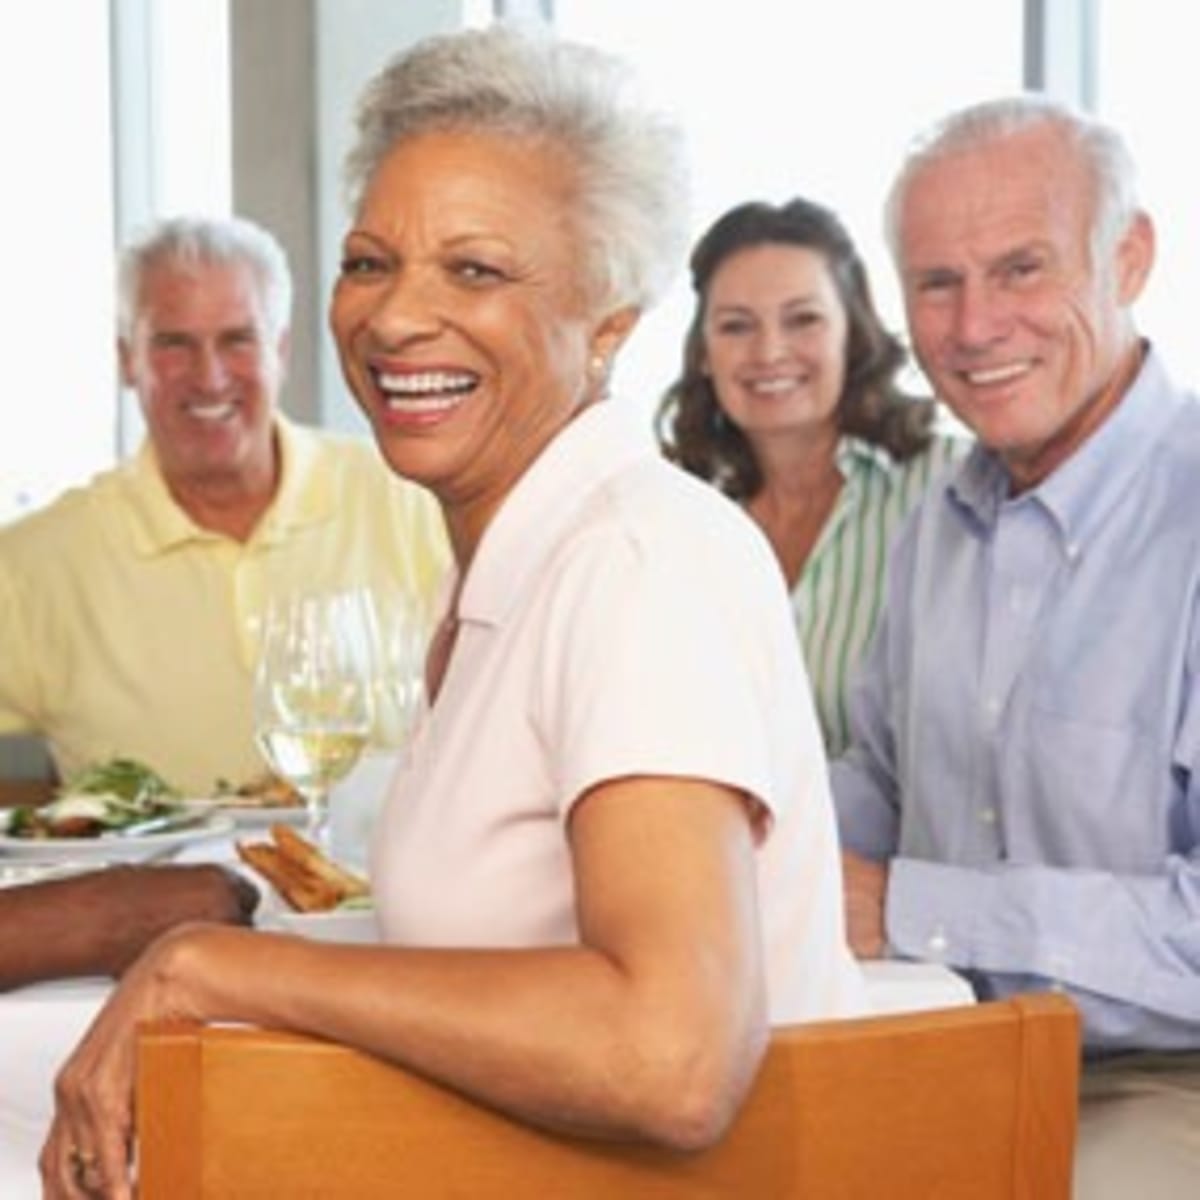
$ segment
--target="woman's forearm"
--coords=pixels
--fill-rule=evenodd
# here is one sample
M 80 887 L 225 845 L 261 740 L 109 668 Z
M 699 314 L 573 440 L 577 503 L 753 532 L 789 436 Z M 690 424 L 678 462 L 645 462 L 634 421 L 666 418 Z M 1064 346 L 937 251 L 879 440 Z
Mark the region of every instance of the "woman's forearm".
M 628 971 L 597 951 L 581 947 L 506 951 L 433 951 L 331 946 L 289 938 L 213 930 L 177 942 L 170 987 L 187 993 L 185 1007 L 205 1019 L 232 1019 L 308 1033 L 354 1046 L 428 1076 L 522 1118 L 547 1127 L 597 1136 L 646 1138 L 687 1149 L 710 1143 L 724 1130 L 754 1073 L 765 1038 L 761 1001 L 752 985 L 744 989 L 746 1011 L 730 1014 L 726 998 L 729 979 L 667 978 L 666 970 Z
M 766 1039 L 766 1006 L 751 829 L 743 796 L 728 789 L 698 781 L 628 778 L 599 786 L 576 804 L 569 831 L 577 899 L 578 944 L 532 949 L 441 950 L 316 943 L 297 938 L 212 929 L 168 940 L 160 963 L 168 1009 L 210 1020 L 236 1020 L 313 1034 L 380 1055 L 529 1121 L 597 1136 L 637 1137 L 685 1148 L 708 1144 L 726 1128 L 752 1078 Z

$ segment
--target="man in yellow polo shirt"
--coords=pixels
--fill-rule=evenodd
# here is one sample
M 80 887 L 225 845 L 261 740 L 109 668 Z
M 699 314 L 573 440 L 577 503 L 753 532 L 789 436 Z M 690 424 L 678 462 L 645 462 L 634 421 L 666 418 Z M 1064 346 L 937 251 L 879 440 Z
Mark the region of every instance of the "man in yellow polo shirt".
M 281 416 L 276 403 L 285 375 L 292 288 L 286 256 L 272 235 L 247 220 L 174 219 L 155 226 L 122 252 L 119 273 L 119 352 L 123 378 L 137 393 L 147 428 L 146 442 L 131 459 L 0 531 L 0 732 L 37 731 L 46 737 L 60 776 L 118 754 L 142 759 L 189 794 L 208 794 L 218 779 L 241 783 L 265 770 L 253 740 L 251 684 L 259 620 L 269 598 L 304 587 L 360 584 L 430 593 L 448 559 L 440 514 L 425 492 L 391 474 L 372 442 L 299 427 Z

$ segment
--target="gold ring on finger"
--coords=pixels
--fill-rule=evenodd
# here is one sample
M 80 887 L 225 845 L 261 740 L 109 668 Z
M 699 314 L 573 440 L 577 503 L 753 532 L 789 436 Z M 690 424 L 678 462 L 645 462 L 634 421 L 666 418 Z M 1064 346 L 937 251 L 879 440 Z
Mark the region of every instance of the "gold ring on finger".
M 81 1183 L 85 1181 L 84 1177 L 95 1171 L 98 1165 L 97 1156 L 92 1152 L 83 1150 L 75 1146 L 71 1146 L 68 1151 L 68 1160 L 75 1176 Z

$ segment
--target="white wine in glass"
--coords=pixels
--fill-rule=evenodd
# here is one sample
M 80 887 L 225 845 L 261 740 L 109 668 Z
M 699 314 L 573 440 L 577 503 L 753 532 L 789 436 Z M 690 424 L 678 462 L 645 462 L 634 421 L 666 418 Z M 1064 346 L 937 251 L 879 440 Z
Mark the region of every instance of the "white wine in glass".
M 325 841 L 329 789 L 353 768 L 370 736 L 373 724 L 370 609 L 367 595 L 353 589 L 349 591 L 301 593 L 272 602 L 265 619 L 254 690 L 254 714 L 257 743 L 272 769 L 304 794 L 308 810 L 308 834 L 316 840 Z

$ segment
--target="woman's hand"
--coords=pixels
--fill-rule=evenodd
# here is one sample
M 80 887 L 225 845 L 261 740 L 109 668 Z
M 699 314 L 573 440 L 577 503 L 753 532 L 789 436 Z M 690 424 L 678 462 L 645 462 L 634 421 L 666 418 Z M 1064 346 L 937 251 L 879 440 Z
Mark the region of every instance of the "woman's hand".
M 136 1037 L 137 1024 L 151 1019 L 197 1016 L 187 1001 L 180 966 L 207 934 L 204 927 L 185 927 L 163 936 L 131 967 L 55 1080 L 56 1114 L 40 1158 L 45 1198 L 102 1196 L 116 1200 L 133 1200 L 130 1165 Z

